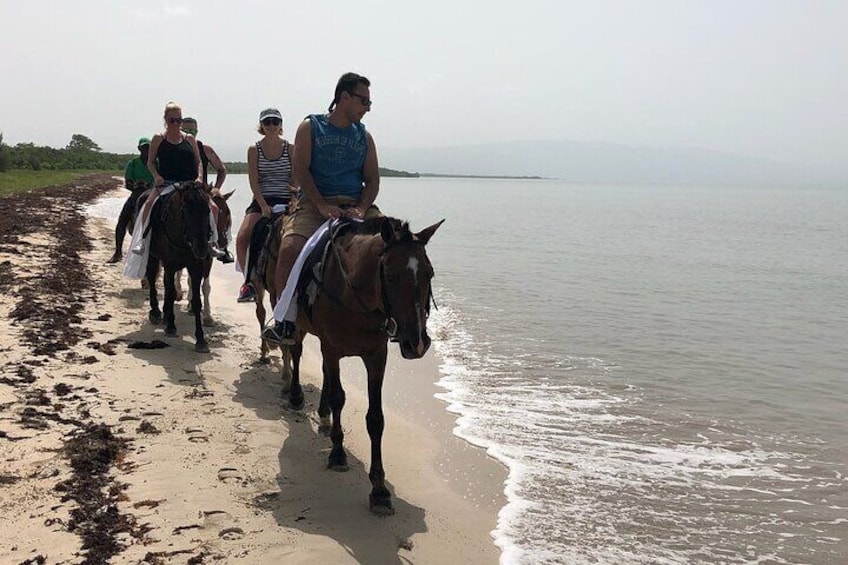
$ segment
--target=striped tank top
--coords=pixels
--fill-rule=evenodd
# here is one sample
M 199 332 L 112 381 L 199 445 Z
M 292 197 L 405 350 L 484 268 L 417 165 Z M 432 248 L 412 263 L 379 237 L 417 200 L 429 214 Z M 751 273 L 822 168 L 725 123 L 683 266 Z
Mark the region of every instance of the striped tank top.
M 256 141 L 258 156 L 257 162 L 258 168 L 258 181 L 261 194 L 266 198 L 282 198 L 288 200 L 291 195 L 289 186 L 292 178 L 292 165 L 287 141 L 283 141 L 283 150 L 281 156 L 277 159 L 272 160 L 267 158 L 264 153 L 260 142 Z

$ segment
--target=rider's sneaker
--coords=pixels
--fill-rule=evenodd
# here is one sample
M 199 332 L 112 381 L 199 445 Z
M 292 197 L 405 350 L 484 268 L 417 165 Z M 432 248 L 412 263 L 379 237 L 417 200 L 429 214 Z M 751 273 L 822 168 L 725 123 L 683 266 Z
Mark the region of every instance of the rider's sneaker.
M 219 257 L 219 259 L 222 263 L 227 264 L 232 263 L 234 262 L 234 258 L 228 249 L 223 250 L 223 256 Z
M 140 242 L 135 246 L 131 249 L 131 252 L 137 255 L 144 255 L 145 249 L 145 241 L 141 240 L 143 241 Z
M 254 287 L 251 283 L 244 283 L 240 288 L 238 297 L 236 302 L 242 303 L 247 302 L 251 302 L 255 301 L 256 295 L 256 291 Z
M 277 322 L 272 326 L 265 328 L 262 333 L 262 338 L 272 343 L 284 345 L 294 345 L 295 341 L 294 337 L 295 331 L 295 323 L 288 321 L 284 321 L 280 322 Z
M 221 250 L 215 243 L 209 243 L 208 248 L 209 254 L 214 258 L 220 259 L 224 257 L 225 251 Z
M 110 258 L 106 263 L 108 264 L 112 264 L 117 263 L 122 260 L 123 257 L 121 252 L 116 251 Z

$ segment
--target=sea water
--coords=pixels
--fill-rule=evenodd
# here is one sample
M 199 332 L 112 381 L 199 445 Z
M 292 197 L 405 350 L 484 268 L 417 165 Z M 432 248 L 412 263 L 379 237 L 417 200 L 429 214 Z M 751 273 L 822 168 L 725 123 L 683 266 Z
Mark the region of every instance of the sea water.
M 848 333 L 848 190 L 671 186 L 586 185 L 546 180 L 383 178 L 378 202 L 385 213 L 408 219 L 415 231 L 446 218 L 427 248 L 435 268 L 434 291 L 438 306 L 429 322 L 441 371 L 442 400 L 458 417 L 456 434 L 482 447 L 508 467 L 507 498 L 494 535 L 505 563 L 793 563 L 832 564 L 848 562 L 848 391 L 846 341 Z M 236 227 L 251 197 L 245 175 L 230 175 L 225 186 L 240 187 L 230 201 Z

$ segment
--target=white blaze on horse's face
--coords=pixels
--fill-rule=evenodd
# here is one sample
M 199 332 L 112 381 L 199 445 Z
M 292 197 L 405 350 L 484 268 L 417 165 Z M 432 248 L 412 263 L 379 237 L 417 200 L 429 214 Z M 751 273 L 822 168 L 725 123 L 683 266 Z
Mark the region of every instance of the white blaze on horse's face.
M 416 257 L 410 257 L 408 262 L 407 267 L 412 273 L 414 282 L 417 286 L 418 278 L 418 274 L 419 262 Z

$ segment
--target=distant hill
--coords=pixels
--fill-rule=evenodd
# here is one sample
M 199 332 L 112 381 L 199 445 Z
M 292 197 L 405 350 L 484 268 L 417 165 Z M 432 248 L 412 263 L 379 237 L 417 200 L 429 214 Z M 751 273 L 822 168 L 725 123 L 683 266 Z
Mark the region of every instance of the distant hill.
M 607 143 L 588 143 L 569 141 L 521 141 L 491 144 L 409 149 L 381 148 L 381 161 L 400 169 L 440 175 L 532 177 L 537 176 L 580 182 L 611 183 L 707 184 L 741 185 L 763 184 L 794 185 L 822 184 L 828 180 L 814 174 L 771 161 L 697 148 L 664 148 L 638 147 Z

